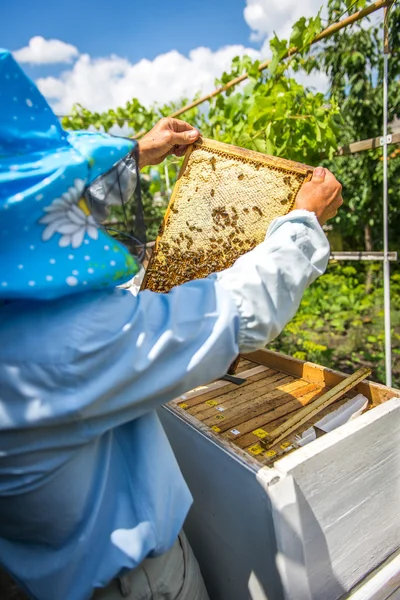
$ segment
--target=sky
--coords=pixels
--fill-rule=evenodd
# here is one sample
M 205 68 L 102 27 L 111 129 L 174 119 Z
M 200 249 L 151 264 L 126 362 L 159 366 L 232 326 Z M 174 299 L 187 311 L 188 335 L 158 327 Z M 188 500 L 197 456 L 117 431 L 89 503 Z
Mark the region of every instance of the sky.
M 280 37 L 288 36 L 293 22 L 302 16 L 314 16 L 324 0 L 233 0 L 176 0 L 170 3 L 163 0 L 115 0 L 69 0 L 65 3 L 48 0 L 16 0 L 3 6 L 0 24 L 0 45 L 10 50 L 29 76 L 33 79 L 58 114 L 68 114 L 75 101 L 92 110 L 101 111 L 123 105 L 132 97 L 136 97 L 146 105 L 174 101 L 213 89 L 215 78 L 228 68 L 234 56 L 246 54 L 264 60 L 270 56 L 269 41 L 275 30 Z M 305 80 L 308 85 L 324 91 L 326 82 L 323 76 L 317 75 Z

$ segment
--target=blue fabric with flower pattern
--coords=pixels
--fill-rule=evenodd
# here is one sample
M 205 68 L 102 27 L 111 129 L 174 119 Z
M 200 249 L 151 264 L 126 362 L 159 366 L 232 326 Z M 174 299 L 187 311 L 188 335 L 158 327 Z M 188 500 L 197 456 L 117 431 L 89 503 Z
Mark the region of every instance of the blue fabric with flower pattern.
M 0 50 L 0 233 L 2 242 L 0 252 L 0 298 L 14 299 L 19 298 L 50 299 L 85 290 L 113 287 L 132 278 L 140 270 L 137 262 L 124 247 L 109 236 L 93 218 L 83 197 L 84 189 L 99 176 L 104 174 L 134 149 L 134 142 L 100 133 L 66 132 L 37 88 L 24 73 L 7 50 Z

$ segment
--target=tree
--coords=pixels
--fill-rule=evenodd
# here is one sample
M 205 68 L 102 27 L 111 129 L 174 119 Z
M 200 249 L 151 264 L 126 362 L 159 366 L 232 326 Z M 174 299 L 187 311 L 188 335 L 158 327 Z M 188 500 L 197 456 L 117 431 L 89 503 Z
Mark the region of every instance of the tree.
M 246 71 L 250 74 L 248 83 L 238 91 L 233 89 L 212 99 L 206 108 L 195 108 L 185 113 L 185 118 L 200 129 L 203 136 L 314 165 L 327 158 L 325 164 L 335 172 L 344 185 L 345 206 L 336 219 L 334 229 L 342 239 L 344 249 L 380 249 L 382 234 L 382 163 L 380 149 L 362 153 L 356 156 L 334 157 L 337 147 L 355 140 L 378 136 L 382 133 L 382 27 L 375 25 L 366 26 L 366 20 L 354 24 L 321 43 L 317 52 L 310 52 L 310 42 L 322 27 L 319 13 L 314 19 L 300 19 L 294 26 L 289 40 L 280 40 L 275 36 L 271 43 L 273 59 L 269 69 L 260 73 L 256 62 L 247 57 L 233 59 L 230 73 L 224 73 L 216 84 L 223 84 Z M 64 126 L 74 129 L 93 127 L 108 130 L 116 123 L 126 123 L 136 134 L 150 129 L 161 116 L 167 115 L 186 103 L 187 99 L 175 104 L 146 108 L 135 98 L 123 107 L 100 114 L 91 112 L 78 105 L 64 122 Z M 156 223 L 167 203 L 169 192 L 178 174 L 180 161 L 169 159 L 165 165 L 146 170 L 150 180 L 148 192 L 159 197 L 156 209 L 149 200 L 146 205 L 146 218 L 152 237 L 155 233 Z M 400 6 L 393 5 L 389 19 L 391 58 L 389 65 L 389 119 L 400 117 L 400 62 L 398 55 L 400 44 Z M 393 152 L 389 165 L 390 240 L 393 248 L 398 246 L 396 233 L 400 224 L 400 204 L 398 192 L 400 180 L 400 156 Z M 302 68 L 307 71 L 320 70 L 328 75 L 330 84 L 329 105 L 324 96 L 306 89 L 286 74 L 289 66 L 295 72 Z M 345 12 L 351 13 L 365 5 L 365 0 L 328 0 L 328 22 L 339 20 Z M 300 49 L 299 53 L 286 62 L 279 61 L 293 45 Z
M 224 73 L 216 84 L 223 84 L 247 70 L 249 74 L 247 85 L 214 97 L 207 105 L 187 111 L 183 117 L 199 128 L 204 136 L 313 165 L 324 162 L 343 182 L 345 203 L 334 223 L 334 231 L 340 235 L 345 249 L 381 249 L 382 225 L 382 153 L 380 149 L 344 157 L 335 156 L 337 147 L 356 140 L 379 136 L 382 132 L 382 35 L 379 27 L 364 21 L 340 32 L 310 50 L 310 42 L 321 29 L 321 16 L 310 19 L 301 18 L 295 25 L 288 41 L 275 38 L 270 42 L 273 58 L 268 70 L 259 73 L 258 64 L 247 57 L 233 59 L 230 73 Z M 360 264 L 348 266 L 330 264 L 327 274 L 308 290 L 298 313 L 272 347 L 286 353 L 350 371 L 358 364 L 370 366 L 376 379 L 384 379 L 382 342 L 383 338 L 382 284 L 380 266 L 373 265 L 367 269 Z M 128 124 L 135 133 L 150 129 L 161 116 L 166 116 L 188 102 L 146 108 L 133 98 L 126 106 L 97 115 L 77 106 L 63 125 L 75 129 L 86 128 L 90 125 L 108 131 L 115 123 Z M 154 237 L 179 169 L 180 161 L 172 157 L 163 165 L 147 169 L 143 179 L 145 211 L 150 239 Z M 399 6 L 393 5 L 389 25 L 392 52 L 389 71 L 389 120 L 400 117 L 399 57 L 400 39 Z M 400 152 L 391 152 L 389 164 L 390 239 L 393 249 L 398 247 L 397 233 L 400 223 Z M 308 90 L 287 74 L 289 66 L 295 73 L 301 69 L 311 72 L 317 69 L 328 76 L 330 84 L 328 96 Z M 394 336 L 395 378 L 400 379 L 400 307 L 396 295 L 400 288 L 400 275 L 395 273 L 392 278 Z M 339 21 L 345 12 L 352 12 L 366 5 L 365 0 L 328 0 L 328 22 Z M 300 52 L 285 61 L 281 60 L 294 45 Z M 122 220 L 122 212 L 115 209 L 114 218 Z
M 342 145 L 355 141 L 383 135 L 383 98 L 382 93 L 383 63 L 382 52 L 383 48 L 382 25 L 368 25 L 363 20 L 339 32 L 323 44 L 317 60 L 319 66 L 329 76 L 331 97 L 339 105 L 343 124 L 338 141 Z M 336 219 L 335 227 L 341 231 L 346 249 L 382 250 L 382 176 L 383 172 L 382 149 L 377 149 L 351 156 L 337 157 L 326 163 L 337 175 L 344 187 L 345 206 Z M 389 124 L 400 117 L 400 62 L 399 58 L 400 38 L 400 5 L 393 5 L 388 20 L 391 54 L 389 62 L 389 112 Z M 400 162 L 398 153 L 393 152 L 388 163 L 389 176 L 390 244 L 393 249 L 399 249 L 398 233 L 400 224 Z M 343 12 L 346 3 L 342 0 L 330 0 L 328 6 L 329 20 Z
M 340 112 L 334 99 L 327 105 L 323 94 L 312 92 L 285 74 L 285 67 L 278 63 L 283 47 L 288 43 L 274 38 L 271 43 L 273 58 L 270 68 L 260 74 L 258 61 L 254 62 L 248 57 L 233 59 L 230 73 L 224 73 L 216 85 L 224 83 L 246 71 L 250 74 L 246 87 L 238 90 L 230 90 L 212 99 L 207 110 L 195 108 L 185 113 L 185 118 L 199 129 L 204 136 L 313 165 L 319 163 L 321 156 L 332 157 L 337 147 L 338 126 L 335 118 Z M 160 117 L 170 114 L 188 101 L 184 98 L 180 103 L 148 108 L 143 107 L 137 99 L 132 99 L 126 106 L 100 114 L 91 112 L 78 105 L 74 107 L 71 116 L 64 119 L 63 126 L 72 129 L 86 129 L 90 126 L 107 131 L 116 123 L 129 125 L 135 133 L 149 130 Z M 319 15 L 315 19 L 301 20 L 295 27 L 289 44 L 295 43 L 305 47 L 321 27 Z M 144 171 L 150 178 L 149 190 L 151 194 L 159 193 L 164 199 L 169 194 L 164 164 Z M 169 181 L 172 187 L 179 169 L 179 162 L 172 158 L 167 164 Z

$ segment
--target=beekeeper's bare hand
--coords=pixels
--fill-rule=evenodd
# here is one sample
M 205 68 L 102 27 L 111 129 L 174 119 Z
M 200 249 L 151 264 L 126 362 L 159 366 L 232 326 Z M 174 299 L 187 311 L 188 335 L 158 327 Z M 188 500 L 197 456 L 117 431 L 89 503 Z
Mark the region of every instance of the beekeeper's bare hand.
M 150 165 L 156 165 L 163 161 L 168 155 L 173 154 L 177 156 L 183 156 L 186 150 L 187 146 L 195 142 L 200 135 L 197 129 L 185 122 L 174 118 L 162 118 L 139 142 L 139 168 Z
M 343 203 L 342 194 L 342 186 L 328 169 L 322 167 L 318 167 L 314 170 L 312 179 L 301 187 L 296 199 L 295 205 L 294 209 L 304 209 L 315 213 L 321 226 L 329 219 L 336 216 L 338 210 Z

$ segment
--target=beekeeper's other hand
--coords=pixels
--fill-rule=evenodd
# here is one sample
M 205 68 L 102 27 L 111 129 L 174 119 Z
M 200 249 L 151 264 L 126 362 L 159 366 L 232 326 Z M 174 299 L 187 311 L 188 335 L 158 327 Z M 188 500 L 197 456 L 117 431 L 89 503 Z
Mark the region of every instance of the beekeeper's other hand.
M 336 216 L 338 210 L 343 203 L 342 192 L 342 186 L 335 177 L 328 169 L 322 167 L 318 167 L 314 170 L 312 179 L 303 185 L 297 196 L 294 209 L 304 209 L 315 213 L 321 226 L 329 219 Z
M 168 155 L 173 154 L 177 156 L 183 156 L 188 145 L 193 144 L 199 137 L 199 131 L 189 124 L 183 121 L 172 118 L 162 118 L 139 142 L 139 169 L 149 165 L 156 165 L 163 161 Z

